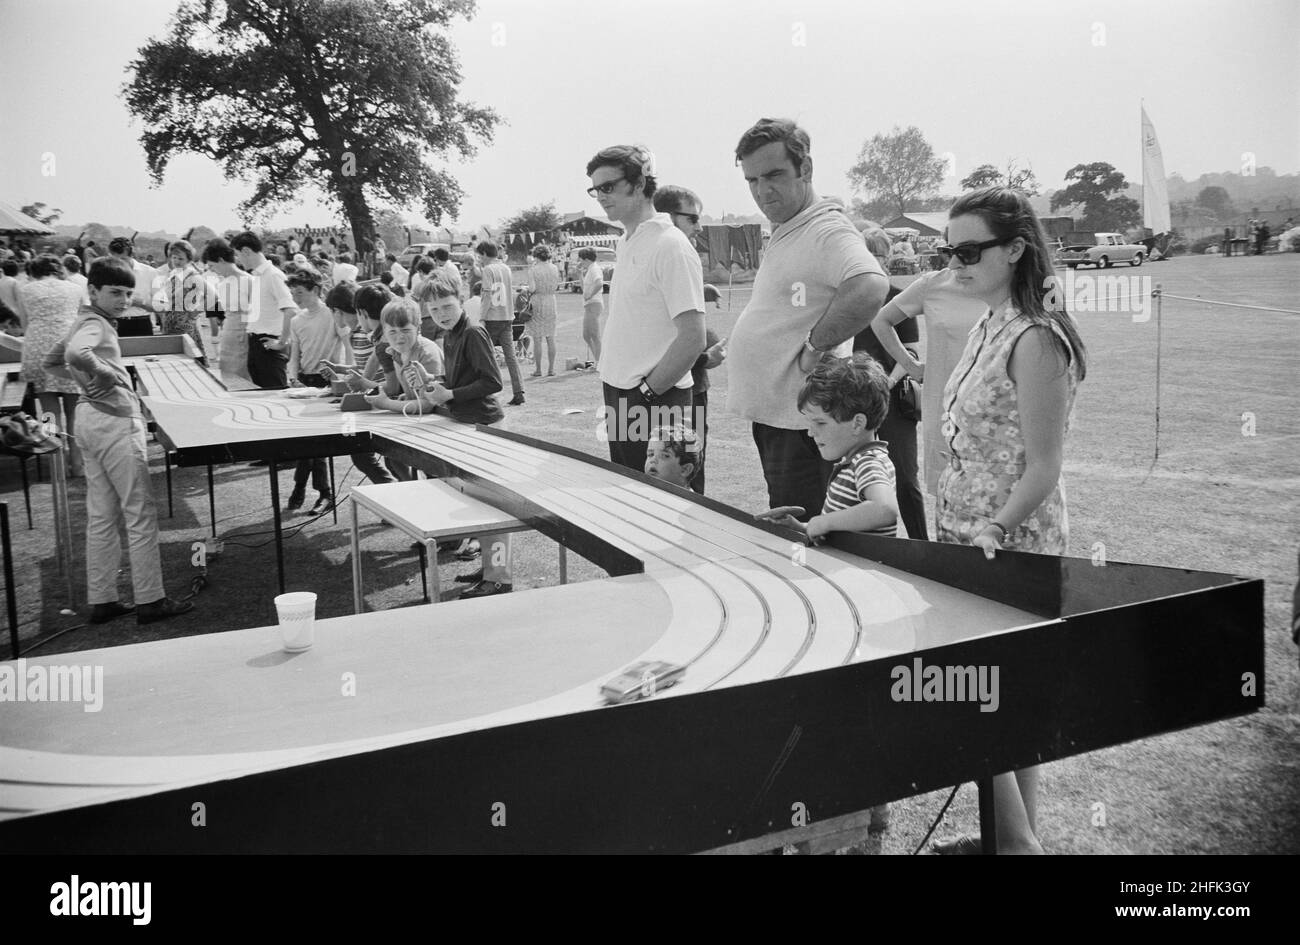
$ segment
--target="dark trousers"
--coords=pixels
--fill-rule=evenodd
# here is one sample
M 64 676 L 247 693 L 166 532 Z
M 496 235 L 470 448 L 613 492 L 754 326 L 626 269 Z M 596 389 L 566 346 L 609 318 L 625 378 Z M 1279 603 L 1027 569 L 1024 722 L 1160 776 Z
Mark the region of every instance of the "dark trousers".
M 522 379 L 514 347 L 513 322 L 509 320 L 484 320 L 482 324 L 489 336 L 494 346 L 501 347 L 510 378 L 512 389 L 512 393 L 516 396 L 523 394 Z
M 380 484 L 392 483 L 398 481 L 394 475 L 388 470 L 378 453 L 350 453 L 350 459 L 357 470 L 361 471 L 371 483 Z
M 644 473 L 648 442 L 656 427 L 677 424 L 690 424 L 692 397 L 690 388 L 672 388 L 651 402 L 637 389 L 621 389 L 602 383 L 605 408 L 605 426 L 612 463 Z
M 262 389 L 283 389 L 288 387 L 287 373 L 288 353 L 284 351 L 267 350 L 263 344 L 264 340 L 279 341 L 278 336 L 266 334 L 249 334 L 247 365 L 249 376 L 253 383 Z
M 326 461 L 323 457 L 298 459 L 295 469 L 294 478 L 294 492 L 304 491 L 309 475 L 314 489 L 323 496 L 331 493 Z M 324 388 L 329 386 L 327 379 L 318 374 L 300 373 L 298 379 L 305 386 L 316 388 Z
M 119 317 L 116 322 L 116 330 L 119 337 L 136 337 L 151 336 L 153 332 L 152 319 L 146 315 L 128 316 Z
M 804 508 L 804 514 L 796 517 L 803 521 L 822 512 L 827 488 L 834 465 L 821 458 L 819 451 L 806 430 L 792 430 L 753 423 L 753 435 L 768 488 L 769 507 L 798 506 Z
M 896 484 L 896 494 L 900 517 L 910 539 L 928 540 L 923 494 L 918 479 L 918 450 L 917 421 L 902 418 L 896 406 L 896 396 L 891 394 L 890 408 L 878 431 L 878 438 L 888 443 L 888 453 L 895 470 Z

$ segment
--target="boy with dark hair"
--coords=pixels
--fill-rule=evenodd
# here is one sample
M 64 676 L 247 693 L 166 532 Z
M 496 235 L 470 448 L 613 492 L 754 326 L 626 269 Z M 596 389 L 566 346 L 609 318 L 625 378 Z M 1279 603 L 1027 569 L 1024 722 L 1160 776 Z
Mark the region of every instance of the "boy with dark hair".
M 297 311 L 286 284 L 286 276 L 263 255 L 263 244 L 260 238 L 249 230 L 234 236 L 230 244 L 236 255 L 239 265 L 253 277 L 255 285 L 253 310 L 248 320 L 248 373 L 256 385 L 264 389 L 282 389 L 288 386 L 287 377 L 288 350 L 290 346 L 289 327 Z
M 692 489 L 692 482 L 701 470 L 703 459 L 698 436 L 690 427 L 678 424 L 653 430 L 648 441 L 645 469 L 646 474 L 684 489 Z
M 291 345 L 287 371 L 290 386 L 324 388 L 329 386 L 328 380 L 321 372 L 322 365 L 341 358 L 343 349 L 334 318 L 321 299 L 321 276 L 313 268 L 300 268 L 286 281 L 298 311 L 292 320 L 290 328 Z M 294 486 L 287 504 L 287 510 L 295 510 L 303 506 L 308 476 L 319 495 L 310 514 L 321 514 L 330 510 L 333 500 L 325 458 L 316 457 L 297 460 L 294 477 Z
M 76 381 L 82 392 L 75 423 L 85 467 L 87 523 L 86 553 L 88 602 L 92 605 L 91 624 L 104 623 L 134 611 L 139 624 L 150 624 L 192 610 L 193 604 L 166 597 L 161 570 L 157 521 L 149 474 L 145 424 L 140 403 L 123 362 L 115 324 L 130 304 L 136 277 L 124 263 L 103 260 L 93 267 L 87 281 L 91 307 L 82 310 L 65 339 L 50 350 L 43 365 L 46 372 Z M 120 525 L 126 524 L 135 606 L 119 603 L 117 583 L 121 560 Z
M 798 408 L 808 422 L 809 434 L 824 460 L 835 464 L 821 513 L 814 516 L 804 525 L 791 516 L 804 514 L 803 508 L 784 506 L 760 513 L 758 517 L 801 529 L 811 538 L 821 537 L 832 531 L 851 531 L 897 538 L 897 507 L 894 470 L 885 443 L 877 439 L 877 431 L 887 412 L 889 401 L 889 381 L 879 364 L 867 354 L 859 353 L 848 359 L 826 358 L 820 362 L 806 380 L 797 398 Z
M 604 402 L 601 408 L 612 462 L 639 471 L 645 467 L 646 444 L 643 417 L 667 408 L 685 420 L 691 408 L 691 366 L 705 348 L 703 281 L 699 255 L 667 214 L 657 213 L 652 201 L 657 187 L 652 154 L 640 145 L 617 145 L 599 151 L 586 165 L 592 185 L 588 190 L 610 219 L 625 228 L 616 248 L 617 276 L 613 279 L 599 367 Z

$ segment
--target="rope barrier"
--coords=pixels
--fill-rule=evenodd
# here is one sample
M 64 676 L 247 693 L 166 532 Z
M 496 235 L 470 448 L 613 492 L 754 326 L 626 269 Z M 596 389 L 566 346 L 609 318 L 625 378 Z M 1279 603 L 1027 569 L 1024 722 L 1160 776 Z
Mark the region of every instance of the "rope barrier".
M 1240 303 L 1234 303 L 1198 298 L 1186 297 L 1164 293 L 1164 298 L 1195 302 L 1200 302 L 1206 304 L 1227 306 L 1254 310 L 1278 312 L 1282 313 L 1300 315 L 1300 311 L 1264 306 L 1259 306 Z

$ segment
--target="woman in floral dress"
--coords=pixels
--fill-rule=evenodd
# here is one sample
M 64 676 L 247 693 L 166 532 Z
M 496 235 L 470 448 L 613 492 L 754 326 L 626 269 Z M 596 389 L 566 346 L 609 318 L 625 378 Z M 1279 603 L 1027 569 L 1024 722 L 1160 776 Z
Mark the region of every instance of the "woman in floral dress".
M 205 351 L 197 320 L 205 314 L 210 290 L 202 272 L 194 265 L 195 253 L 193 246 L 187 240 L 178 240 L 168 245 L 168 259 L 170 267 L 164 277 L 162 296 L 157 302 L 163 334 L 186 334 L 191 338 L 202 361 Z
M 53 346 L 64 340 L 75 321 L 82 302 L 82 291 L 79 286 L 66 280 L 64 266 L 53 254 L 43 254 L 31 263 L 31 280 L 18 286 L 19 316 L 24 326 L 23 377 L 33 384 L 43 414 L 51 414 L 68 436 L 68 475 L 78 478 L 84 474 L 80 452 L 74 438 L 74 408 L 80 392 L 77 383 L 47 374 L 40 365 Z
M 943 435 L 951 456 L 939 479 L 936 535 L 942 541 L 976 545 L 990 561 L 1003 548 L 1047 554 L 1067 553 L 1068 521 L 1061 471 L 1063 451 L 1077 386 L 1086 374 L 1086 351 L 1072 319 L 1054 300 L 1059 298 L 1043 231 L 1025 196 L 1015 189 L 994 187 L 963 194 L 950 211 L 947 245 L 939 249 L 950 261 L 956 284 L 986 306 L 986 312 L 971 331 L 965 349 L 943 392 Z M 997 775 L 994 787 L 999 850 L 1010 853 L 1042 853 L 1035 831 L 1037 768 Z M 936 845 L 936 853 L 980 852 L 977 838 L 963 837 Z
M 531 252 L 535 261 L 529 268 L 528 283 L 532 291 L 533 316 L 525 327 L 525 333 L 532 338 L 535 362 L 538 369 L 531 376 L 536 377 L 541 375 L 542 340 L 545 339 L 547 351 L 548 376 L 554 376 L 556 356 L 555 337 L 557 315 L 556 306 L 556 294 L 561 280 L 558 269 L 550 262 L 551 254 L 549 248 L 540 244 Z

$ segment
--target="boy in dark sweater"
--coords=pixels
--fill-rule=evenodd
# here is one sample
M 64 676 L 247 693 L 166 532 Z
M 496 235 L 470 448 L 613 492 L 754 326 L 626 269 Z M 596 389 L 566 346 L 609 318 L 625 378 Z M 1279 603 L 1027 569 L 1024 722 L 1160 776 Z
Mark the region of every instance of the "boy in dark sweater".
M 496 363 L 494 347 L 485 328 L 470 325 L 459 298 L 459 287 L 443 272 L 436 271 L 419 286 L 417 301 L 444 334 L 444 381 L 440 383 L 431 379 L 417 361 L 403 368 L 404 387 L 415 394 L 423 410 L 445 414 L 460 422 L 480 424 L 496 424 L 504 418 L 504 413 L 495 395 L 502 390 L 502 378 Z M 473 598 L 506 593 L 512 590 L 510 535 L 480 538 L 483 566 L 478 572 L 457 579 L 475 582 L 460 598 Z M 418 411 L 410 408 L 409 415 Z

